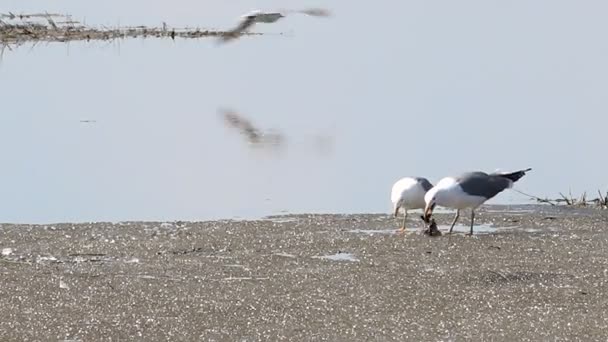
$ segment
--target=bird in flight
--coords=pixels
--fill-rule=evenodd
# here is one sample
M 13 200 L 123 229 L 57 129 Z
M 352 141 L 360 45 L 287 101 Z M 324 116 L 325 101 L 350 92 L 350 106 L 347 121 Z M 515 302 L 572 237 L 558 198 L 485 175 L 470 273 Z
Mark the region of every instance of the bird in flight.
M 224 42 L 238 38 L 242 34 L 247 31 L 256 23 L 274 23 L 285 17 L 287 13 L 297 13 L 319 17 L 328 17 L 331 15 L 329 11 L 319 8 L 309 8 L 311 9 L 297 10 L 284 10 L 276 12 L 263 12 L 259 10 L 254 10 L 242 16 L 238 25 L 224 34 L 220 38 L 222 42 Z

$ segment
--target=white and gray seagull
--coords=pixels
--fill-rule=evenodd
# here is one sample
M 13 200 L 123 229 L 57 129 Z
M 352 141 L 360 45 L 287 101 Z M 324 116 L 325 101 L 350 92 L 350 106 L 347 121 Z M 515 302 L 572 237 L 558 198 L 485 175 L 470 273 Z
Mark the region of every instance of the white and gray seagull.
M 234 28 L 226 32 L 221 38 L 222 41 L 226 41 L 238 38 L 243 33 L 250 29 L 255 23 L 274 23 L 285 17 L 287 13 L 299 13 L 311 16 L 324 17 L 329 17 L 330 15 L 329 11 L 318 8 L 310 8 L 312 9 L 298 10 L 287 10 L 276 12 L 263 12 L 260 10 L 254 10 L 244 15 L 242 15 L 239 24 Z
M 394 217 L 397 217 L 400 209 L 403 209 L 404 213 L 403 221 L 399 231 L 401 232 L 405 231 L 406 227 L 405 225 L 408 212 L 411 209 L 425 209 L 425 195 L 433 186 L 426 178 L 420 177 L 403 177 L 393 184 L 391 192 L 391 199 L 393 206 Z
M 475 213 L 476 209 L 488 200 L 496 196 L 504 190 L 512 187 L 514 183 L 524 176 L 531 168 L 528 169 L 505 173 L 496 172 L 489 174 L 482 172 L 471 172 L 465 173 L 457 177 L 446 177 L 442 179 L 431 189 L 425 194 L 425 203 L 424 220 L 429 223 L 435 206 L 439 206 L 448 208 L 457 209 L 456 214 L 449 230 L 450 234 L 460 215 L 460 210 L 471 208 L 471 218 L 470 235 L 473 235 L 473 229 Z

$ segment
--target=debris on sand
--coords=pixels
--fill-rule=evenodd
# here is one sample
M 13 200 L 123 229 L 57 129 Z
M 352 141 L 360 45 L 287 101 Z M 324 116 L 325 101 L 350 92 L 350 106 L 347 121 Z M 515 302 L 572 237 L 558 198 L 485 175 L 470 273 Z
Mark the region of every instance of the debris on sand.
M 529 198 L 536 201 L 538 203 L 544 203 L 549 204 L 552 206 L 563 204 L 567 206 L 578 207 L 584 207 L 593 206 L 597 208 L 604 209 L 608 209 L 608 191 L 604 194 L 599 190 L 597 191 L 598 197 L 590 199 L 587 197 L 587 193 L 586 191 L 578 198 L 572 195 L 570 190 L 568 196 L 561 192 L 558 194 L 562 197 L 556 199 L 542 198 L 537 196 L 531 195 L 516 189 L 512 189 L 512 190 Z
M 434 218 L 431 218 L 429 227 L 425 230 L 423 232 L 424 235 L 427 235 L 433 237 L 437 236 L 441 236 L 442 234 L 438 227 Z

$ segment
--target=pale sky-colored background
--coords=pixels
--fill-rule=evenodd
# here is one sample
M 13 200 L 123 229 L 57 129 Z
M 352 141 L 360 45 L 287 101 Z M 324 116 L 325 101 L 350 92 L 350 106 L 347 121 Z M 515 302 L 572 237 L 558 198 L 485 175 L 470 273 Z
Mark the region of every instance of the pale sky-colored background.
M 505 1 L 289 1 L 203 1 L 197 0 L 161 1 L 4 0 L 0 12 L 61 12 L 92 25 L 158 25 L 230 28 L 242 13 L 254 9 L 325 7 L 335 13 L 332 19 L 290 16 L 273 25 L 258 25 L 253 30 L 273 35 L 249 37 L 218 48 L 213 39 L 189 40 L 141 40 L 23 46 L 5 53 L 0 65 L 0 222 L 54 222 L 63 221 L 204 219 L 260 216 L 285 212 L 390 212 L 389 188 L 400 176 L 421 175 L 436 183 L 441 177 L 469 170 L 512 170 L 528 167 L 534 168 L 515 188 L 537 195 L 555 197 L 558 192 L 607 190 L 606 132 L 608 125 L 608 1 L 519 0 Z M 274 127 L 286 134 L 290 144 L 280 156 L 254 152 L 218 118 L 217 108 L 233 107 L 263 127 Z M 331 155 L 318 155 L 310 143 L 316 134 L 333 134 L 335 144 Z M 490 203 L 529 203 L 525 197 L 506 191 Z M 78 122 L 84 118 L 98 121 L 89 125 Z

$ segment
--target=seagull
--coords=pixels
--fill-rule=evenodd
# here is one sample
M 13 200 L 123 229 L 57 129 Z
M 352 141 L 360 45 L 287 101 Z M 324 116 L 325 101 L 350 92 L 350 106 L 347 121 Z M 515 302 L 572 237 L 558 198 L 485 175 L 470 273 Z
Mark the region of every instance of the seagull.
M 285 16 L 280 13 L 264 13 L 259 10 L 255 10 L 241 16 L 241 20 L 238 25 L 234 28 L 226 32 L 226 34 L 221 37 L 221 41 L 225 42 L 236 38 L 242 33 L 247 31 L 250 28 L 257 22 L 266 23 L 271 23 L 275 22 Z
M 403 208 L 404 212 L 403 222 L 399 230 L 402 233 L 405 229 L 405 224 L 407 216 L 407 211 L 410 209 L 425 209 L 425 195 L 433 186 L 426 178 L 418 177 L 405 177 L 400 179 L 392 185 L 391 198 L 393 205 L 394 218 L 398 216 L 399 209 Z
M 489 174 L 482 172 L 471 172 L 465 173 L 457 177 L 446 177 L 442 179 L 431 189 L 425 194 L 424 199 L 426 204 L 423 218 L 428 223 L 436 205 L 449 208 L 456 209 L 456 214 L 449 230 L 450 235 L 460 215 L 460 210 L 467 208 L 471 208 L 471 218 L 470 235 L 473 235 L 473 229 L 475 213 L 475 209 L 504 190 L 512 187 L 514 183 L 524 176 L 531 168 L 528 169 L 505 173 L 496 172 Z
M 299 13 L 311 16 L 326 17 L 330 16 L 330 14 L 327 10 L 315 8 L 302 10 L 287 10 L 279 12 L 263 12 L 260 10 L 254 10 L 244 15 L 242 15 L 239 24 L 234 28 L 228 31 L 221 37 L 221 41 L 225 42 L 229 40 L 235 39 L 241 34 L 249 29 L 256 23 L 274 23 L 286 16 L 286 13 Z

